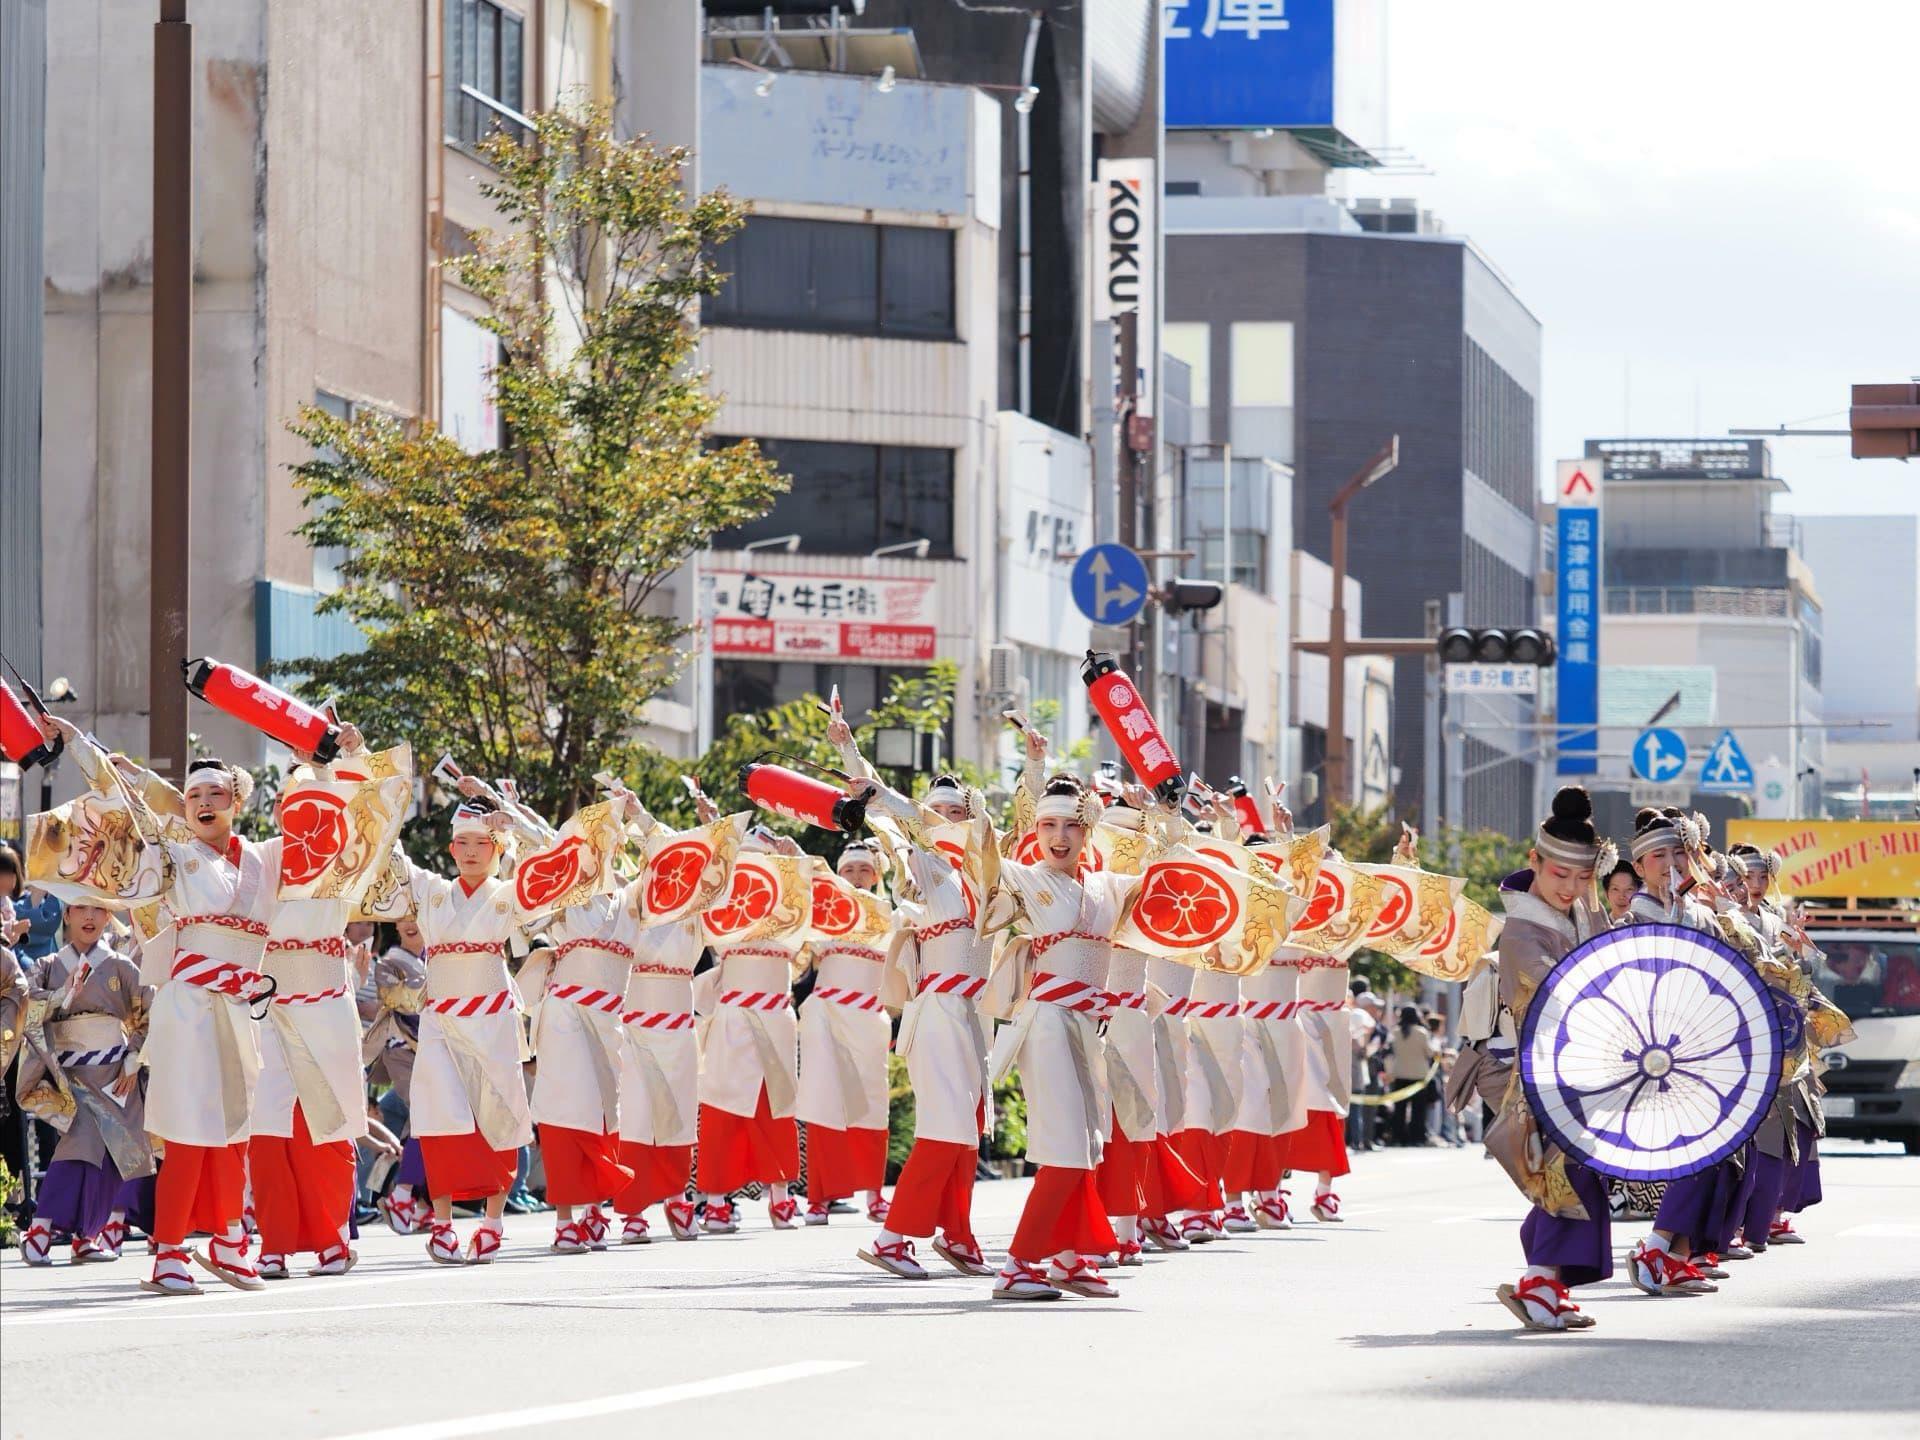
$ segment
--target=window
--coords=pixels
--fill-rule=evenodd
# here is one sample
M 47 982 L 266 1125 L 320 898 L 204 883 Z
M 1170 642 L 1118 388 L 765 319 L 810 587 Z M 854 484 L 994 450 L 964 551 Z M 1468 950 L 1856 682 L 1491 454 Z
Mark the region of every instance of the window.
M 1232 405 L 1236 408 L 1265 407 L 1289 409 L 1293 406 L 1293 325 L 1289 322 L 1233 322 L 1230 332 Z
M 953 556 L 954 514 L 953 451 L 945 449 L 877 446 L 793 440 L 761 440 L 761 448 L 792 481 L 792 487 L 765 517 L 714 537 L 716 549 L 736 549 L 749 542 L 791 534 L 800 534 L 802 550 L 818 554 L 866 554 L 879 547 L 927 539 L 929 556 L 947 558 Z
M 463 86 L 516 113 L 523 112 L 523 19 L 490 0 L 445 0 L 446 140 L 470 149 L 499 128 L 525 136 L 525 127 L 465 92 Z
M 704 308 L 708 323 L 914 338 L 955 338 L 953 233 L 943 229 L 875 225 L 751 216 L 742 230 L 718 251 L 715 263 L 730 276 L 723 290 Z

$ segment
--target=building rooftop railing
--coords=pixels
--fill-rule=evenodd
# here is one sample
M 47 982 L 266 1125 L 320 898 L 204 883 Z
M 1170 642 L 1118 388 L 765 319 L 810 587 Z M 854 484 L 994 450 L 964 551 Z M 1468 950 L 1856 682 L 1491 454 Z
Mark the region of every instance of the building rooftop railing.
M 1787 618 L 1790 614 L 1791 592 L 1782 589 L 1719 587 L 1672 587 L 1616 586 L 1606 589 L 1606 613 L 1611 614 L 1638 615 L 1701 615 L 1740 618 Z

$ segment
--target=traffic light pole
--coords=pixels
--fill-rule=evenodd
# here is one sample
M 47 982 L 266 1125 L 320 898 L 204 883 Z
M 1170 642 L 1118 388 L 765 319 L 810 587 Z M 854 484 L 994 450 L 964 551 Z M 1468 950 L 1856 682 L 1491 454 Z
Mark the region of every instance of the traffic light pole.
M 1347 568 L 1347 510 L 1354 497 L 1397 467 L 1400 441 L 1396 434 L 1358 471 L 1353 474 L 1330 501 L 1332 588 L 1328 641 L 1319 650 L 1311 643 L 1297 643 L 1295 648 L 1308 653 L 1325 653 L 1329 661 L 1327 731 L 1324 768 L 1328 815 L 1336 803 L 1348 804 L 1348 760 L 1345 736 L 1345 661 L 1350 655 L 1418 653 L 1431 645 L 1426 641 L 1348 641 L 1344 590 Z M 1411 650 L 1368 648 L 1382 645 L 1397 646 L 1404 643 L 1418 648 Z

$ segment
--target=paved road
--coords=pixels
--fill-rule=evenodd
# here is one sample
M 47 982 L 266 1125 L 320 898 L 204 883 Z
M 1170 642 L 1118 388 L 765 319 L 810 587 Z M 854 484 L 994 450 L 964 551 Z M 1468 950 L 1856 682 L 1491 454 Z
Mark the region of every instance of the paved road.
M 951 1276 L 914 1284 L 890 1280 L 852 1258 L 865 1223 L 772 1235 L 758 1211 L 742 1235 L 560 1259 L 544 1253 L 549 1217 L 513 1221 L 503 1261 L 470 1271 L 429 1269 L 415 1240 L 369 1236 L 359 1269 L 341 1280 L 290 1279 L 261 1294 L 152 1299 L 132 1289 L 146 1262 L 26 1271 L 11 1252 L 0 1269 L 0 1436 L 269 1434 L 273 1440 L 429 1440 L 479 1434 L 625 1436 L 656 1422 L 684 1433 L 924 1437 L 1053 1432 L 1061 1435 L 1398 1434 L 1631 1435 L 1652 1420 L 1681 1440 L 1706 1436 L 1920 1435 L 1920 1160 L 1859 1146 L 1827 1161 L 1827 1203 L 1805 1217 L 1811 1243 L 1743 1264 L 1714 1298 L 1649 1300 L 1617 1280 L 1579 1295 L 1600 1326 L 1580 1336 L 1519 1333 L 1489 1292 L 1518 1271 L 1515 1193 L 1476 1149 L 1365 1155 L 1344 1187 L 1347 1221 L 1221 1243 L 1125 1273 L 1121 1299 L 1013 1307 L 989 1303 L 984 1283 Z M 981 1186 L 982 1235 L 991 1249 L 1010 1234 L 1023 1185 Z

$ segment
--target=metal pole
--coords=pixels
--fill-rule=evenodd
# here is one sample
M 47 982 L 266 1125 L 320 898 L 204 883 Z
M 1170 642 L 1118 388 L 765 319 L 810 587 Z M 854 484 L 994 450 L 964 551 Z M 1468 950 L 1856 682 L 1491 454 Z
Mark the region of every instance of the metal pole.
M 1424 666 L 1425 690 L 1424 696 L 1423 777 L 1421 824 L 1429 830 L 1435 830 L 1440 814 L 1440 730 L 1443 699 L 1443 673 L 1437 654 L 1429 654 Z M 1425 603 L 1425 627 L 1429 637 L 1437 637 L 1440 630 L 1441 602 L 1430 600 Z
M 1450 713 L 1444 733 L 1445 743 L 1445 823 L 1454 830 L 1465 829 L 1465 734 L 1461 724 L 1453 721 Z M 1447 597 L 1447 622 L 1449 626 L 1461 624 L 1465 613 L 1464 594 L 1456 591 Z
M 1347 803 L 1347 758 L 1344 732 L 1345 712 L 1344 668 L 1347 654 L 1346 612 L 1343 600 L 1347 561 L 1347 496 L 1344 492 L 1330 504 L 1331 533 L 1332 597 L 1329 623 L 1327 729 L 1324 767 L 1326 796 L 1326 816 L 1331 819 L 1334 805 Z
M 150 585 L 148 765 L 162 776 L 181 782 L 187 761 L 187 693 L 176 671 L 176 662 L 186 658 L 189 626 L 190 486 L 192 371 L 192 153 L 193 47 L 186 0 L 162 0 L 154 34 L 153 280 L 151 359 Z

